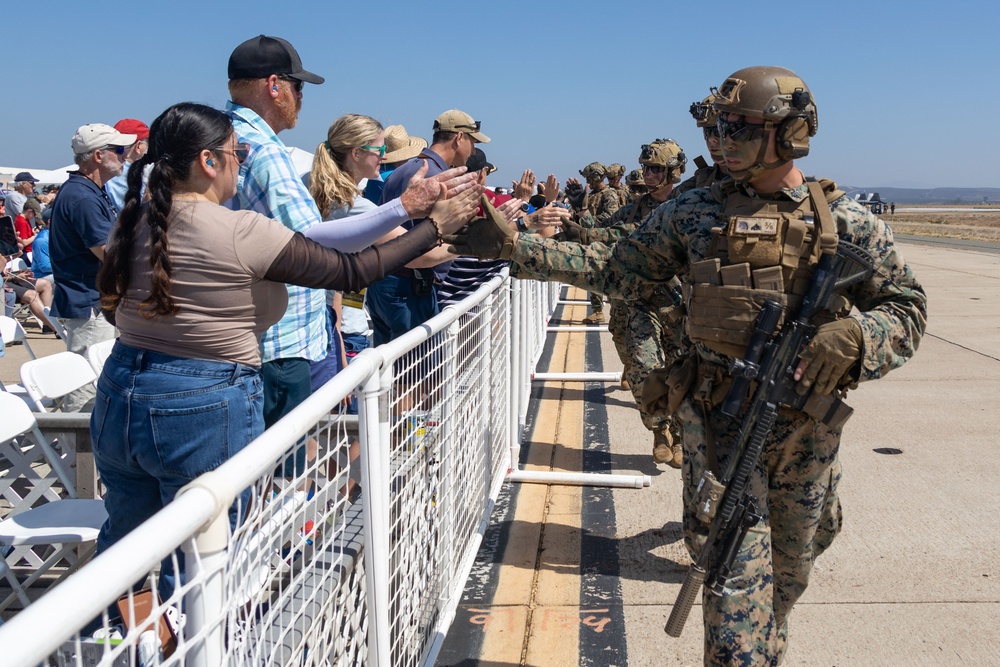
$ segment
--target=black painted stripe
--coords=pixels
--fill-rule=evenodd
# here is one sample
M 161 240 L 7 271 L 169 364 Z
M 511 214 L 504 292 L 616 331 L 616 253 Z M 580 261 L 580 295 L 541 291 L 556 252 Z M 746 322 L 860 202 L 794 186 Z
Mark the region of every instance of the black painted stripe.
M 622 600 L 616 518 L 612 488 L 582 487 L 581 544 L 581 570 L 579 645 L 579 665 L 628 665 L 624 612 Z M 608 388 L 607 383 L 585 383 L 584 402 L 583 471 L 589 472 L 611 473 L 611 456 L 606 399 Z M 600 334 L 588 333 L 585 350 L 587 371 L 604 371 Z

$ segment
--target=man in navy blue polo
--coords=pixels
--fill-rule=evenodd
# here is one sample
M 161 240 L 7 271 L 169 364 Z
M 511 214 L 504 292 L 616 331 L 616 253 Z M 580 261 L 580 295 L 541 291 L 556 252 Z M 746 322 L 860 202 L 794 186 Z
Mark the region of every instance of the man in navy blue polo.
M 442 253 L 442 258 L 433 260 L 434 249 L 423 258 L 369 286 L 367 290 L 365 303 L 373 322 L 373 341 L 376 346 L 391 341 L 439 313 L 435 284 L 440 284 L 448 273 L 451 263 L 447 254 Z M 491 139 L 480 132 L 480 123 L 464 112 L 454 109 L 442 113 L 434 122 L 432 143 L 416 157 L 398 167 L 387 179 L 383 188 L 381 204 L 397 198 L 406 190 L 410 180 L 426 161 L 428 167 L 425 177 L 429 178 L 452 167 L 464 166 L 473 153 L 477 143 L 488 143 Z M 398 231 L 380 239 L 380 244 L 403 232 Z M 407 221 L 402 227 L 409 228 L 413 222 Z M 429 268 L 411 268 L 422 265 Z
M 123 134 L 106 124 L 89 124 L 79 128 L 71 143 L 78 171 L 70 174 L 52 205 L 53 210 L 50 231 L 50 257 L 56 285 L 52 309 L 67 331 L 67 349 L 85 357 L 91 345 L 116 337 L 116 328 L 106 320 L 99 307 L 100 296 L 96 286 L 96 277 L 104 257 L 104 249 L 118 212 L 104 188 L 107 182 L 122 172 L 126 148 L 134 144 L 137 138 L 135 134 Z M 95 395 L 94 387 L 89 386 L 71 393 L 64 401 L 63 410 L 68 412 L 84 410 Z

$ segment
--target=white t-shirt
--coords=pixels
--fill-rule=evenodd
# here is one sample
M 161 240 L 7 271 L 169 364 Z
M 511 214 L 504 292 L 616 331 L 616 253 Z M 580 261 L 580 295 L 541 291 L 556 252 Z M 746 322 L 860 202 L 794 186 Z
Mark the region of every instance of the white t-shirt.
M 364 309 L 360 309 L 344 305 L 342 311 L 341 333 L 346 334 L 364 334 L 368 329 L 368 318 Z M 337 220 L 345 220 L 345 224 L 351 224 L 345 219 L 376 209 L 377 205 L 358 194 L 350 207 L 341 207 L 332 209 L 326 219 L 330 221 Z M 327 304 L 332 304 L 333 292 L 327 291 Z

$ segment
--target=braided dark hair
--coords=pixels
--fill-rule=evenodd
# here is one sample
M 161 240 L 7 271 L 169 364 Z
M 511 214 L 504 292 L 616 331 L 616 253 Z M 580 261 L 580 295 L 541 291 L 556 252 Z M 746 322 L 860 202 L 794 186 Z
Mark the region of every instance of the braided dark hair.
M 152 270 L 150 295 L 138 305 L 138 310 L 146 318 L 174 313 L 178 309 L 170 293 L 171 271 L 168 249 L 168 217 L 172 207 L 173 191 L 177 184 L 188 179 L 194 162 L 202 151 L 224 145 L 233 132 L 231 120 L 225 113 L 204 105 L 186 102 L 173 105 L 156 118 L 150 127 L 149 150 L 145 156 L 131 165 L 127 179 L 128 188 L 123 209 L 106 250 L 106 255 L 97 279 L 97 286 L 101 293 L 101 308 L 112 312 L 125 300 L 131 277 L 131 268 L 137 227 L 141 220 L 148 224 L 150 232 L 149 260 Z M 141 203 L 142 180 L 145 167 L 152 163 L 148 181 L 149 203 Z

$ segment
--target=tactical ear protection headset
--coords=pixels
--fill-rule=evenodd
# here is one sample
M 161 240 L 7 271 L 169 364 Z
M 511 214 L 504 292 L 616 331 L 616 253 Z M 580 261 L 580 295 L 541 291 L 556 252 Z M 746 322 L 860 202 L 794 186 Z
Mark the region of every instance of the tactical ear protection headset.
M 817 129 L 811 125 L 810 117 L 805 111 L 811 101 L 811 95 L 809 91 L 799 89 L 792 93 L 791 100 L 791 107 L 795 110 L 786 117 L 778 126 L 775 131 L 775 147 L 778 157 L 783 160 L 791 160 L 803 158 L 809 154 L 809 137 L 815 134 Z

